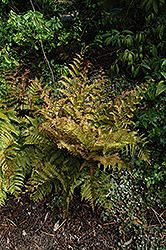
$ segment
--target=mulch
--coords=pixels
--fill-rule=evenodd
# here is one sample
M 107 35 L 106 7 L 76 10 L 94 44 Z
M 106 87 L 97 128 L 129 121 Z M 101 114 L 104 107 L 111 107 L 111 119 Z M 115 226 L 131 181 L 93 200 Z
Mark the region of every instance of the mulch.
M 74 201 L 67 219 L 63 220 L 59 209 L 55 207 L 54 211 L 51 211 L 46 205 L 48 202 L 48 198 L 41 202 L 34 203 L 26 196 L 22 196 L 20 201 L 13 197 L 9 197 L 6 202 L 5 206 L 2 207 L 0 211 L 0 250 L 38 250 L 42 249 L 47 250 L 78 249 L 84 250 L 89 249 L 99 250 L 104 249 L 117 249 L 112 246 L 115 246 L 119 240 L 118 230 L 118 226 L 115 220 L 108 219 L 104 223 L 100 215 L 99 217 L 98 211 L 94 212 L 91 209 L 87 204 L 81 204 L 76 200 Z
M 0 210 L 0 250 L 8 250 L 62 250 L 66 249 L 73 250 L 110 250 L 108 249 L 120 250 L 119 245 L 121 245 L 122 239 L 118 231 L 119 226 L 116 220 L 108 216 L 102 216 L 100 209 L 93 211 L 87 203 L 80 202 L 79 198 L 75 197 L 71 206 L 69 216 L 65 219 L 63 219 L 63 212 L 61 207 L 56 206 L 52 209 L 47 205 L 51 203 L 51 196 L 40 202 L 33 203 L 27 195 L 22 195 L 19 200 L 12 196 L 9 196 L 4 206 Z M 159 225 L 159 222 L 157 218 L 157 212 L 149 209 L 147 215 L 149 223 Z M 162 217 L 166 222 L 166 210 L 163 210 Z M 132 250 L 132 244 L 128 249 Z M 132 238 L 130 234 L 128 238 Z

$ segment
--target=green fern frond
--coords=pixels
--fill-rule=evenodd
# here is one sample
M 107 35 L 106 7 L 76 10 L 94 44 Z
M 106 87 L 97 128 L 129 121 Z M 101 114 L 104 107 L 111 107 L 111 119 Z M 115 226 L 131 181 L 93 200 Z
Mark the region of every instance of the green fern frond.
M 93 156 L 93 160 L 99 162 L 104 166 L 114 166 L 115 162 L 116 164 L 121 162 L 122 162 L 122 161 L 119 156 L 117 152 L 116 154 L 109 155 L 109 156 L 106 155 L 102 156 L 98 156 L 100 155 Z
M 32 193 L 30 196 L 33 201 L 43 200 L 43 198 L 51 193 L 53 185 L 52 187 L 52 182 L 51 184 L 48 180 L 48 182 L 43 183 L 45 184 L 40 184 L 40 185 L 38 184 L 36 189 L 32 189 L 33 192 Z
M 111 179 L 109 175 L 106 175 L 106 179 L 103 175 L 99 178 L 102 180 L 103 180 L 99 188 L 98 189 L 98 197 L 96 199 L 96 205 L 100 207 L 103 207 L 106 211 L 110 212 L 112 207 L 113 203 L 110 198 L 112 195 L 112 193 L 114 189 L 114 184 L 116 187 L 116 183 Z
M 107 187 L 110 179 L 110 175 L 107 173 L 100 171 L 98 167 L 98 170 L 93 173 L 95 174 L 91 175 L 88 175 L 87 169 L 86 171 L 85 168 L 83 173 L 81 173 L 81 177 L 77 182 L 78 186 L 81 186 L 81 197 L 82 201 L 84 199 L 88 201 L 94 210 L 95 205 L 98 203 L 99 200 L 102 204 L 101 205 L 105 204 L 104 203 L 104 197 L 106 197 L 105 191 L 106 192 L 108 192 L 109 189 Z M 104 196 L 102 198 L 102 189 L 103 191 Z
M 19 155 L 20 147 L 18 143 L 17 142 L 19 134 L 17 127 L 12 124 L 13 120 L 18 125 L 19 121 L 15 114 L 14 110 L 10 109 L 6 110 L 1 109 L 0 114 L 0 195 L 1 205 L 5 203 L 6 196 L 8 193 L 13 194 L 16 196 L 21 192 L 21 188 L 23 187 L 26 173 L 22 171 L 24 169 L 20 166 L 19 161 Z
M 26 186 L 32 192 L 31 197 L 34 201 L 41 200 L 52 191 L 53 185 L 53 184 L 55 181 L 55 174 L 52 174 L 49 167 L 48 168 L 48 163 L 46 168 L 44 165 L 45 164 L 41 162 L 41 167 L 39 168 L 40 163 L 38 161 L 38 167 L 39 169 L 34 171 Z
M 19 169 L 16 171 L 10 176 L 10 186 L 8 190 L 8 193 L 13 194 L 18 197 L 18 196 L 21 192 L 22 191 L 22 187 L 24 186 L 25 175 L 23 174 L 21 168 L 19 171 Z
M 138 146 L 136 146 L 136 150 L 138 151 L 138 155 L 137 155 L 139 159 L 141 159 L 149 163 L 150 164 L 149 160 L 150 156 L 149 158 L 150 154 L 150 151 L 146 149 L 145 150 L 142 146 L 141 148 Z
M 95 201 L 98 196 L 97 188 L 99 185 L 98 180 L 94 178 L 91 178 L 89 175 L 89 178 L 84 179 L 84 181 L 81 186 L 81 197 L 82 201 L 84 199 L 90 202 L 90 204 L 94 210 L 95 202 Z
M 80 76 L 81 71 L 82 73 L 83 67 L 83 63 L 84 55 L 86 48 L 80 53 L 82 54 L 76 54 L 77 56 L 77 58 L 74 58 L 73 63 L 68 65 L 71 67 L 72 68 L 73 72 L 76 76 Z
M 1 206 L 5 204 L 5 200 L 7 199 L 7 191 L 4 186 L 4 180 L 0 174 L 0 206 Z

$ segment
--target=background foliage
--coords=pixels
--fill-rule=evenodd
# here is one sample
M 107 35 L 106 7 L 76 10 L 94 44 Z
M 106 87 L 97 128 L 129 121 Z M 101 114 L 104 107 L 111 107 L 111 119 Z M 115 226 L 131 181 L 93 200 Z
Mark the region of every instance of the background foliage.
M 4 205 L 7 194 L 13 194 L 18 197 L 23 192 L 29 192 L 32 199 L 36 201 L 51 193 L 63 201 L 64 216 L 67 215 L 71 202 L 76 193 L 90 204 L 94 210 L 96 206 L 101 206 L 105 217 L 112 216 L 119 222 L 119 229 L 122 239 L 118 247 L 124 248 L 141 249 L 154 248 L 163 249 L 164 245 L 163 238 L 164 232 L 162 228 L 149 230 L 146 215 L 147 207 L 156 206 L 161 208 L 165 202 L 165 196 L 166 158 L 165 154 L 166 134 L 166 123 L 165 119 L 166 107 L 166 56 L 165 52 L 166 7 L 164 0 L 118 1 L 96 0 L 54 1 L 50 0 L 42 1 L 17 1 L 3 0 L 0 4 L 0 36 L 1 40 L 0 51 L 0 159 L 0 203 Z M 153 242 L 154 237 L 158 238 L 157 242 Z M 105 73 L 101 70 L 100 65 L 104 68 Z

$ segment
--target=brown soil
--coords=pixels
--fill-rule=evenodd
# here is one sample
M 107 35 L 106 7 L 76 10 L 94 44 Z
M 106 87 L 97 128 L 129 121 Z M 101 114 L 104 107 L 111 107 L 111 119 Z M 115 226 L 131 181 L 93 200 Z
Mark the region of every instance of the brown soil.
M 76 198 L 72 204 L 68 218 L 63 221 L 62 213 L 63 211 L 57 207 L 54 207 L 53 212 L 46 204 L 50 204 L 51 196 L 41 202 L 35 203 L 29 200 L 28 196 L 24 195 L 19 200 L 11 196 L 7 199 L 5 206 L 2 207 L 0 211 L 0 250 L 59 250 L 67 249 L 80 250 L 106 250 L 112 249 L 117 250 L 119 249 L 118 244 L 122 239 L 119 234 L 117 221 L 108 217 L 105 222 L 98 210 L 94 212 L 91 209 L 87 204 L 78 202 Z M 156 223 L 156 226 L 160 226 L 159 222 L 160 218 L 159 214 L 155 211 L 148 209 L 147 219 L 149 217 L 150 225 Z M 166 221 L 164 209 L 161 214 L 165 221 Z M 130 235 L 126 235 L 126 241 L 132 237 L 131 232 Z M 133 250 L 132 246 L 128 249 Z
M 7 200 L 6 204 L 0 211 L 0 250 L 38 250 L 42 249 L 47 250 L 78 249 L 92 249 L 96 250 L 107 249 L 116 249 L 112 246 L 115 245 L 119 239 L 116 221 L 112 220 L 104 222 L 97 214 L 97 212 L 92 212 L 88 205 L 84 204 L 80 204 L 76 201 L 74 201 L 69 215 L 66 220 L 61 220 L 59 208 L 56 208 L 53 212 L 46 205 L 48 199 L 38 203 L 34 203 L 24 196 L 19 200 L 10 196 Z

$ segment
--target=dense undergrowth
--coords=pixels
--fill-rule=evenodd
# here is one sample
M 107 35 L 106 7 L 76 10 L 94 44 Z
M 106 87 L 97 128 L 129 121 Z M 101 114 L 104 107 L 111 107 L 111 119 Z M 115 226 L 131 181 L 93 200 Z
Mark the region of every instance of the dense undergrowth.
M 41 199 L 50 194 L 54 195 L 52 203 L 48 205 L 52 208 L 60 202 L 64 212 L 63 217 L 67 216 L 75 192 L 79 193 L 80 199 L 86 200 L 94 211 L 96 207 L 102 207 L 102 215 L 105 220 L 109 215 L 118 221 L 121 240 L 115 249 L 165 249 L 165 220 L 156 211 L 163 211 L 166 203 L 165 197 L 166 157 L 165 153 L 166 137 L 166 123 L 165 119 L 166 107 L 166 74 L 165 35 L 164 31 L 166 27 L 165 2 L 160 0 L 133 2 L 124 1 L 114 2 L 110 5 L 108 1 L 49 1 L 43 4 L 39 1 L 30 1 L 24 6 L 19 5 L 19 1 L 2 1 L 0 6 L 1 14 L 1 25 L 0 29 L 2 41 L 0 55 L 0 91 L 0 202 L 2 206 L 9 193 L 19 197 L 22 192 L 28 192 L 34 201 Z M 106 73 L 100 68 L 93 69 L 92 61 L 95 56 L 100 59 L 100 52 L 104 53 L 106 48 L 111 58 L 111 62 L 105 69 Z M 147 214 L 148 208 L 155 212 L 160 227 L 151 226 Z M 81 50 L 79 54 L 74 53 Z

